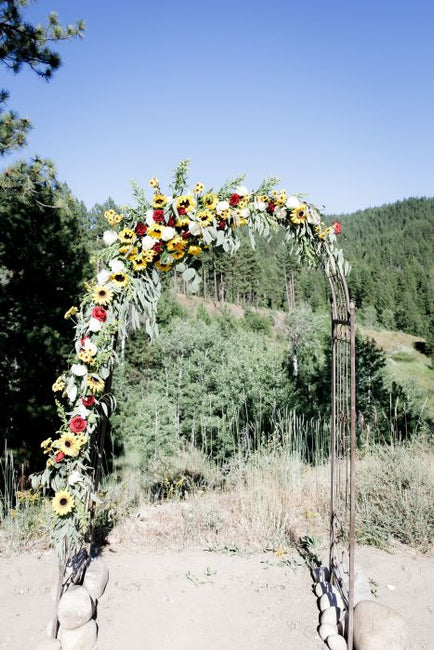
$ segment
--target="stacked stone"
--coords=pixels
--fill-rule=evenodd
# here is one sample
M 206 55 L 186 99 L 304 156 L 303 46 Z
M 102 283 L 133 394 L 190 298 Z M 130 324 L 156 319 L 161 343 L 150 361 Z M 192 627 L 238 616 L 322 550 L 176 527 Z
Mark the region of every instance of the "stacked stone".
M 107 585 L 109 574 L 107 567 L 101 558 L 96 558 L 87 567 L 82 585 L 72 585 L 63 594 L 59 601 L 57 615 L 60 626 L 57 639 L 51 638 L 45 639 L 38 644 L 35 650 L 90 650 L 96 644 L 97 638 L 96 609 L 97 601 L 102 595 Z
M 314 578 L 316 583 L 315 588 L 315 593 L 318 598 L 318 605 L 320 610 L 319 625 L 318 632 L 322 640 L 326 642 L 330 650 L 347 650 L 347 644 L 343 635 L 344 631 L 345 614 L 346 614 L 344 603 L 338 589 L 330 583 L 330 573 L 328 567 L 316 567 L 313 572 Z

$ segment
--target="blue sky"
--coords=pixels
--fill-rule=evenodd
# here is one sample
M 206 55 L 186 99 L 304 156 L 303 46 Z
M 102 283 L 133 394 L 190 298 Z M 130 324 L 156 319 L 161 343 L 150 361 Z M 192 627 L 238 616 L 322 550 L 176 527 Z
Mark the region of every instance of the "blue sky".
M 434 3 L 430 0 L 409 2 L 386 0 L 306 0 L 231 1 L 127 0 L 113 4 L 99 0 L 40 0 L 25 14 L 32 20 L 41 20 L 53 9 L 64 23 L 83 17 L 87 25 L 85 40 L 58 45 L 64 64 L 49 83 L 26 71 L 14 76 L 4 68 L 0 70 L 0 85 L 10 90 L 9 107 L 30 118 L 34 126 L 27 148 L 0 161 L 3 168 L 18 158 L 39 154 L 55 161 L 59 178 L 67 182 L 76 196 L 90 206 L 111 196 L 120 204 L 131 202 L 131 178 L 146 187 L 149 178 L 156 175 L 165 185 L 178 161 L 188 157 L 191 162 L 191 181 L 217 187 L 228 178 L 245 172 L 247 187 L 255 188 L 266 175 L 278 175 L 289 193 L 306 192 L 308 200 L 324 206 L 327 213 L 347 212 L 412 196 L 434 195 L 434 37 Z

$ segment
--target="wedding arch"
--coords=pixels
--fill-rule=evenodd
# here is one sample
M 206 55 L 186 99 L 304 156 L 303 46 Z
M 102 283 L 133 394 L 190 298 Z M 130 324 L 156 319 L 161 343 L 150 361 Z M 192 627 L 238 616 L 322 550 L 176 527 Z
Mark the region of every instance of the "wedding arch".
M 207 190 L 200 181 L 189 191 L 187 183 L 188 160 L 177 166 L 169 193 L 164 193 L 156 177 L 148 181 L 154 192 L 150 201 L 142 189 L 134 185 L 135 207 L 125 207 L 121 213 L 110 209 L 104 214 L 109 226 L 103 236 L 104 248 L 96 253 L 95 277 L 85 285 L 85 293 L 80 305 L 71 307 L 64 316 L 75 322 L 74 348 L 69 367 L 54 381 L 53 390 L 61 424 L 54 439 L 49 437 L 41 445 L 47 455 L 46 468 L 33 477 L 33 486 L 52 490 L 53 540 L 60 558 L 61 574 L 59 596 L 67 583 L 62 579 L 69 565 L 69 580 L 78 580 L 89 559 L 93 513 L 100 476 L 105 434 L 108 420 L 115 407 L 115 398 L 110 392 L 111 378 L 117 359 L 116 344 L 119 339 L 125 340 L 129 328 L 144 325 L 150 338 L 157 336 L 156 313 L 161 290 L 161 275 L 176 271 L 195 293 L 199 287 L 200 277 L 197 271 L 202 253 L 211 247 L 235 256 L 240 244 L 237 233 L 241 227 L 247 229 L 253 247 L 256 236 L 267 237 L 280 227 L 300 259 L 322 267 L 330 287 L 331 339 L 332 352 L 331 399 L 330 562 L 331 581 L 338 588 L 348 612 L 347 647 L 352 650 L 352 616 L 354 593 L 355 445 L 355 341 L 354 307 L 350 300 L 346 279 L 349 267 L 337 242 L 341 224 L 326 225 L 318 209 L 298 195 L 290 195 L 283 189 L 276 189 L 278 178 L 268 178 L 256 191 L 249 191 L 243 184 L 243 176 L 228 182 L 218 190 Z

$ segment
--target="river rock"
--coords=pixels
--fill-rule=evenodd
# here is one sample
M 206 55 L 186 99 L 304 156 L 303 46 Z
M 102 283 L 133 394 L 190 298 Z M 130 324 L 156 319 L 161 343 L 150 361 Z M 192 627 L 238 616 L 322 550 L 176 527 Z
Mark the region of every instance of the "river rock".
M 64 629 L 74 629 L 83 626 L 92 618 L 94 611 L 94 607 L 93 602 L 86 589 L 81 586 L 72 586 L 65 592 L 60 600 L 58 608 L 58 620 Z
M 93 600 L 99 599 L 103 594 L 109 578 L 109 572 L 107 567 L 102 558 L 98 557 L 93 560 L 88 567 L 85 573 L 83 585 Z
M 336 635 L 338 632 L 337 627 L 336 625 L 328 624 L 321 624 L 319 627 L 318 632 L 321 639 L 325 641 L 330 635 Z
M 319 567 L 315 567 L 312 571 L 313 577 L 316 583 L 317 582 L 328 582 L 330 579 L 330 572 L 327 566 L 321 566 Z
M 325 593 L 320 597 L 319 602 L 319 607 L 321 612 L 330 607 L 336 607 L 342 610 L 343 608 L 343 604 L 341 596 L 336 592 L 330 591 Z
M 75 629 L 60 628 L 59 633 L 59 637 L 61 641 L 61 646 L 62 650 L 90 650 L 96 644 L 97 638 L 97 624 L 93 619 L 88 621 L 85 625 Z
M 365 600 L 359 602 L 354 609 L 354 616 L 353 620 L 354 630 L 354 645 L 356 650 L 377 650 L 380 648 L 390 650 L 407 650 L 409 642 L 407 625 L 405 619 L 397 612 L 384 605 L 374 601 Z
M 327 644 L 330 650 L 347 650 L 347 643 L 343 636 L 336 634 L 334 634 L 327 637 Z
M 61 645 L 59 640 L 58 639 L 50 638 L 46 638 L 40 641 L 39 641 L 37 645 L 35 646 L 35 650 L 59 650 L 61 649 Z
M 328 624 L 337 625 L 340 620 L 341 616 L 341 610 L 336 607 L 329 607 L 322 611 L 320 615 L 320 624 Z
M 323 594 L 328 592 L 331 591 L 331 587 L 330 583 L 324 582 L 318 582 L 315 587 L 315 593 L 318 598 L 320 598 Z

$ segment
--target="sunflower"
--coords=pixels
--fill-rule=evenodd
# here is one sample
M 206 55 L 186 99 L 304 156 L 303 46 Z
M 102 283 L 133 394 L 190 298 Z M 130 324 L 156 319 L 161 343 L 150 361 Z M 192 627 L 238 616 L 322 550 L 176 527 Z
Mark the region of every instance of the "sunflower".
M 65 383 L 65 382 L 61 376 L 59 376 L 56 380 L 52 386 L 52 391 L 55 392 L 59 392 L 64 390 L 66 384 Z
M 79 360 L 88 365 L 91 365 L 95 363 L 95 359 L 93 354 L 92 354 L 90 350 L 86 349 L 81 349 L 78 353 L 77 357 L 78 356 Z
M 68 456 L 75 457 L 79 454 L 80 446 L 81 446 L 77 440 L 75 435 L 71 433 L 64 433 L 59 440 L 56 445 L 58 449 Z
M 134 261 L 136 258 L 139 252 L 137 247 L 135 246 L 131 246 L 133 247 L 127 247 L 127 251 L 128 253 L 127 257 L 129 261 Z
M 148 230 L 147 234 L 155 239 L 160 239 L 161 236 L 166 226 L 163 224 L 153 223 L 148 229 Z
M 149 185 L 154 188 L 158 187 L 159 183 L 158 179 L 155 177 L 154 177 L 149 180 Z
M 130 280 L 130 278 L 127 274 L 123 273 L 115 273 L 110 276 L 110 281 L 114 283 L 116 286 L 121 287 L 126 287 Z
M 74 506 L 74 499 L 70 493 L 66 490 L 59 490 L 55 495 L 52 500 L 52 506 L 55 513 L 60 516 L 66 516 L 73 510 Z
M 103 379 L 96 374 L 89 374 L 87 378 L 87 384 L 90 389 L 93 393 L 99 393 L 103 391 L 105 386 Z
M 190 245 L 188 249 L 188 254 L 195 256 L 199 255 L 202 251 L 202 249 L 198 246 L 194 245 Z
M 177 235 L 171 240 L 167 243 L 167 250 L 170 251 L 182 251 L 184 250 L 186 246 L 186 242 L 185 241 L 181 236 Z
M 214 193 L 208 193 L 204 195 L 202 200 L 204 205 L 207 209 L 212 210 L 217 206 L 218 200 L 218 195 Z
M 187 227 L 190 222 L 190 219 L 187 217 L 180 217 L 176 222 L 176 227 L 181 228 L 185 227 L 186 225 Z
M 324 239 L 332 232 L 332 228 L 330 227 L 326 227 L 323 231 L 321 227 L 322 226 L 316 226 L 315 229 L 315 231 L 320 239 Z
M 45 454 L 51 453 L 52 449 L 51 444 L 52 446 L 52 438 L 50 437 L 48 438 L 42 442 L 41 442 L 40 446 L 44 451 Z
M 186 212 L 193 210 L 196 204 L 195 199 L 190 195 L 180 195 L 176 200 L 176 207 L 177 209 L 182 208 L 184 208 Z
M 174 260 L 178 260 L 182 259 L 183 256 L 184 258 L 185 252 L 184 250 L 176 250 L 172 252 L 171 255 Z
M 279 207 L 283 207 L 286 203 L 288 197 L 287 196 L 286 190 L 282 190 L 277 197 L 277 198 L 276 202 Z
M 129 228 L 124 228 L 124 229 L 120 231 L 118 235 L 120 242 L 125 244 L 132 243 L 136 238 L 136 236 L 135 231 Z
M 115 226 L 121 222 L 123 218 L 123 215 L 117 213 L 112 209 L 105 212 L 104 216 L 108 222 L 111 226 Z
M 157 253 L 153 250 L 152 249 L 150 250 L 143 250 L 141 254 L 143 258 L 147 263 L 152 262 Z
M 113 291 L 110 289 L 101 285 L 97 285 L 94 289 L 93 298 L 94 302 L 99 305 L 108 305 L 112 301 L 113 297 Z
M 64 314 L 64 319 L 68 319 L 75 315 L 78 311 L 77 307 L 73 306 Z
M 153 204 L 153 208 L 156 209 L 163 208 L 167 203 L 167 198 L 165 195 L 156 193 L 154 196 Z
M 197 194 L 201 193 L 204 189 L 205 187 L 203 183 L 199 182 L 195 185 L 193 192 L 194 191 L 195 194 Z
M 299 207 L 292 210 L 291 222 L 297 224 L 299 224 L 305 222 L 307 217 L 307 207 L 305 204 L 301 204 Z
M 172 268 L 172 264 L 164 264 L 158 261 L 156 262 L 155 263 L 155 267 L 159 270 L 163 272 L 167 272 L 171 270 Z
M 147 262 L 142 252 L 141 254 L 137 255 L 133 261 L 132 260 L 133 269 L 136 271 L 144 270 L 147 266 Z
M 203 228 L 211 224 L 213 219 L 213 216 L 210 210 L 201 210 L 203 211 L 198 211 L 196 215 L 197 220 Z
M 243 209 L 247 208 L 248 206 L 249 200 L 248 196 L 244 196 L 243 198 L 242 196 L 238 204 L 238 208 Z
M 220 216 L 220 219 L 225 220 L 230 220 L 232 213 L 230 208 L 227 208 L 223 210 L 219 216 Z

